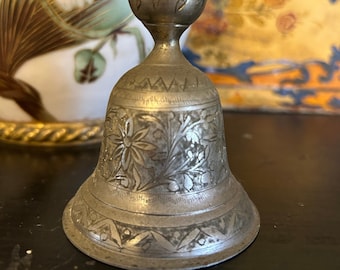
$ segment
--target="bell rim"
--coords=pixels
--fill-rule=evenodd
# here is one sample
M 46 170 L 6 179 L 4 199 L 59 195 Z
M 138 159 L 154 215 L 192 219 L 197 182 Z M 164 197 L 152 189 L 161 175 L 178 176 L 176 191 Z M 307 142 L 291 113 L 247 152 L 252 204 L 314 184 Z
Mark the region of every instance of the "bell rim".
M 254 242 L 258 235 L 260 228 L 260 215 L 255 205 L 250 201 L 253 217 L 247 233 L 235 234 L 232 238 L 220 244 L 221 248 L 217 251 L 210 251 L 210 253 L 201 255 L 190 252 L 183 252 L 169 256 L 159 257 L 137 256 L 141 254 L 124 254 L 118 250 L 113 250 L 101 245 L 97 244 L 95 240 L 88 237 L 77 228 L 74 223 L 71 215 L 74 198 L 69 201 L 63 213 L 62 223 L 63 229 L 69 241 L 84 254 L 105 264 L 129 270 L 139 270 L 143 269 L 148 270 L 190 270 L 199 269 L 203 267 L 210 267 L 229 260 L 246 250 Z

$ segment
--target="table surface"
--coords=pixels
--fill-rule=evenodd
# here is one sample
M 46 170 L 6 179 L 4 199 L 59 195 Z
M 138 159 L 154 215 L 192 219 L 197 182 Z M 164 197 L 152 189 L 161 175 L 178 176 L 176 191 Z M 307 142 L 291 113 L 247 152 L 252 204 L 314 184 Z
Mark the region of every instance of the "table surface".
M 340 270 L 340 116 L 265 114 L 233 113 L 224 112 L 228 156 L 230 167 L 257 207 L 261 216 L 261 229 L 256 241 L 244 252 L 233 259 L 208 269 L 249 270 L 253 269 L 270 270 L 321 270 Z M 26 270 L 93 269 L 97 270 L 116 269 L 96 261 L 84 255 L 70 244 L 63 232 L 61 224 L 62 213 L 66 204 L 86 178 L 92 173 L 98 160 L 99 147 L 85 148 L 46 149 L 25 147 L 15 147 L 0 143 L 0 269 L 9 270 Z

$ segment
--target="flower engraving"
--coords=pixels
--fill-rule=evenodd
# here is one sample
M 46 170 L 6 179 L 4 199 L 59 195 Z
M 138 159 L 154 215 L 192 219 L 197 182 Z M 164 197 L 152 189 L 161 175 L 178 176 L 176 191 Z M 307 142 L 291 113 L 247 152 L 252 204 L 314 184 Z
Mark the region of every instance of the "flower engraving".
M 225 179 L 228 172 L 225 166 L 226 162 L 226 157 L 221 150 L 220 145 L 224 144 L 223 130 L 220 129 L 222 120 L 218 117 L 216 108 L 209 108 L 192 112 L 155 112 L 146 113 L 117 106 L 110 109 L 105 124 L 106 130 L 99 167 L 104 180 L 120 188 L 142 192 L 150 190 L 165 192 L 188 193 L 208 188 L 217 184 Z
M 119 128 L 120 134 L 116 135 L 112 135 L 112 139 L 113 143 L 117 145 L 115 149 L 113 154 L 114 158 L 120 158 L 122 168 L 124 172 L 131 169 L 134 164 L 138 164 L 144 167 L 145 163 L 142 153 L 142 151 L 150 151 L 155 149 L 156 147 L 152 144 L 146 141 L 142 141 L 148 133 L 148 128 L 141 129 L 134 133 L 133 121 L 130 117 L 126 122 L 123 129 L 120 125 Z
M 118 161 L 117 174 L 111 179 L 108 181 L 118 181 L 119 185 L 125 188 L 136 190 L 140 189 L 141 181 L 141 174 L 139 166 L 142 170 L 145 166 L 145 160 L 143 156 L 145 151 L 151 151 L 157 148 L 154 145 L 146 141 L 145 138 L 149 132 L 149 128 L 144 128 L 137 130 L 139 131 L 134 132 L 134 124 L 132 118 L 128 118 L 124 123 L 123 126 L 119 125 L 118 127 L 119 133 L 117 134 L 113 134 L 110 136 L 110 140 L 114 147 L 113 153 L 111 159 Z

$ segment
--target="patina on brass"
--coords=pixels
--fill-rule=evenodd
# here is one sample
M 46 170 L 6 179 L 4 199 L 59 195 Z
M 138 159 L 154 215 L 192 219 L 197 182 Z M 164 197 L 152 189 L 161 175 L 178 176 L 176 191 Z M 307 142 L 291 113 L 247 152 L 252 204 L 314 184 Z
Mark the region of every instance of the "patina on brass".
M 86 254 L 105 263 L 127 269 L 194 269 L 216 264 L 235 256 L 249 246 L 259 231 L 259 216 L 255 207 L 241 186 L 233 176 L 228 166 L 225 143 L 222 111 L 218 95 L 214 86 L 203 73 L 192 67 L 182 55 L 179 47 L 178 40 L 183 31 L 200 15 L 205 5 L 205 0 L 130 0 L 130 4 L 135 14 L 147 27 L 155 39 L 155 48 L 144 62 L 124 75 L 115 86 L 108 104 L 101 151 L 97 167 L 65 209 L 63 223 L 66 234 L 73 244 Z

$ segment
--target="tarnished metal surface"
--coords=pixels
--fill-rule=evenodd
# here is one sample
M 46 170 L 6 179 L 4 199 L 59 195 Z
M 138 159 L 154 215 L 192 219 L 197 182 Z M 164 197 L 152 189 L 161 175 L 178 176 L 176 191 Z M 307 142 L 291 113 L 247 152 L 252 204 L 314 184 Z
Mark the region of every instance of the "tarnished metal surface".
M 193 269 L 215 264 L 235 256 L 247 247 L 255 238 L 259 229 L 259 214 L 241 186 L 233 176 L 229 169 L 226 152 L 222 112 L 218 95 L 214 86 L 203 73 L 191 66 L 181 54 L 178 43 L 179 36 L 201 13 L 205 4 L 205 0 L 193 0 L 181 1 L 165 0 L 151 1 L 131 0 L 130 4 L 136 16 L 140 18 L 155 38 L 155 48 L 144 62 L 124 75 L 113 89 L 107 110 L 102 147 L 97 167 L 65 209 L 63 221 L 65 232 L 73 244 L 88 255 L 106 263 L 127 269 Z

